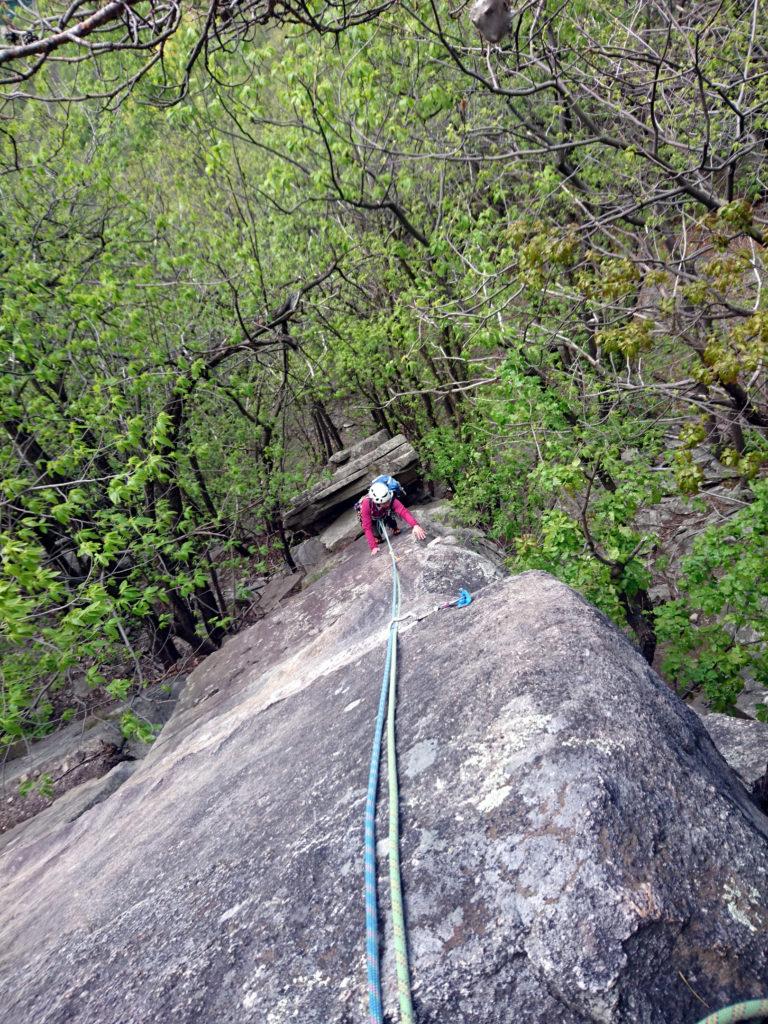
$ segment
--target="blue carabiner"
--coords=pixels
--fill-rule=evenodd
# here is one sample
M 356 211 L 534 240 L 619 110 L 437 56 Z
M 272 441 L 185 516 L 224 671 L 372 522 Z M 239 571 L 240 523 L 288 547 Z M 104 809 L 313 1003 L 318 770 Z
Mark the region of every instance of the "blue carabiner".
M 459 608 L 468 606 L 472 601 L 472 597 L 470 593 L 464 588 L 460 588 L 460 595 L 456 603 L 456 607 Z

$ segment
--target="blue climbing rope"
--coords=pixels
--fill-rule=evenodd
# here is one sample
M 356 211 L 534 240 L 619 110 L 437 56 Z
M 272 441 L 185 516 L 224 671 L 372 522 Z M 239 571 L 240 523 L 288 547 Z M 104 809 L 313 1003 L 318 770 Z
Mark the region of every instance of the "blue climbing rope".
M 392 559 L 392 584 L 391 617 L 387 642 L 386 657 L 371 754 L 365 814 L 365 862 L 366 947 L 369 999 L 369 1016 L 372 1024 L 383 1024 L 383 1013 L 381 989 L 377 889 L 375 821 L 382 737 L 387 703 L 392 658 L 397 636 L 397 623 L 400 607 L 400 586 L 398 569 L 385 528 L 384 533 Z
M 369 999 L 369 1016 L 371 1024 L 383 1024 L 383 1008 L 380 969 L 380 944 L 378 916 L 375 823 L 382 740 L 385 715 L 388 719 L 388 763 L 390 818 L 390 876 L 395 954 L 402 1024 L 413 1024 L 413 1011 L 411 999 L 406 937 L 404 932 L 402 890 L 399 866 L 399 820 L 394 718 L 396 695 L 397 630 L 400 617 L 400 582 L 396 558 L 386 529 L 381 522 L 378 529 L 386 542 L 392 563 L 392 597 L 385 663 L 372 747 L 365 814 L 365 844 L 364 865 L 366 920 L 366 947 Z M 758 999 L 726 1007 L 706 1017 L 698 1024 L 726 1024 L 768 1016 L 768 999 Z M 436 610 L 452 607 L 463 608 L 472 602 L 471 594 L 462 587 L 458 599 L 438 606 Z
M 381 527 L 392 561 L 392 598 L 386 657 L 371 757 L 365 816 L 365 868 L 366 946 L 369 998 L 369 1017 L 372 1024 L 383 1024 L 383 1014 L 380 969 L 380 945 L 378 919 L 375 820 L 381 749 L 385 712 L 388 719 L 388 735 L 387 752 L 389 791 L 389 849 L 390 889 L 393 920 L 394 948 L 401 1018 L 404 1024 L 412 1024 L 413 1018 L 399 859 L 399 801 L 396 759 L 395 725 L 397 636 L 400 607 L 400 583 L 396 560 L 386 529 Z
M 413 1024 L 414 1018 L 410 984 L 410 974 L 405 926 L 399 852 L 399 799 L 396 756 L 395 719 L 397 675 L 397 643 L 398 623 L 414 614 L 400 617 L 400 581 L 396 558 L 385 526 L 380 521 L 379 530 L 387 545 L 392 564 L 392 602 L 385 663 L 371 755 L 365 814 L 365 843 L 364 864 L 366 919 L 366 947 L 370 1024 L 383 1024 L 383 1007 L 380 968 L 380 941 L 378 915 L 375 820 L 385 711 L 387 719 L 387 763 L 389 798 L 389 866 L 394 950 L 401 1023 Z M 468 606 L 472 600 L 470 593 L 462 587 L 458 598 L 434 609 Z M 418 622 L 422 616 L 414 616 Z

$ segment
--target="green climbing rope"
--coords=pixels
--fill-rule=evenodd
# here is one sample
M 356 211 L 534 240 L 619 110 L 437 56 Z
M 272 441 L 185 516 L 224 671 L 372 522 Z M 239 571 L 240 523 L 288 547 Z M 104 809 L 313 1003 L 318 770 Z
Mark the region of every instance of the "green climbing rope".
M 397 772 L 395 723 L 397 660 L 397 631 L 400 618 L 400 583 L 396 560 L 386 529 L 382 525 L 382 532 L 392 560 L 392 607 L 387 646 L 387 653 L 371 758 L 365 818 L 365 873 L 366 941 L 370 1024 L 384 1024 L 380 973 L 375 829 L 376 801 L 385 700 L 387 712 L 387 752 L 389 808 L 389 851 L 390 885 L 397 983 L 402 1024 L 413 1024 L 414 1018 L 412 1003 L 403 905 L 399 850 L 399 796 Z
M 395 636 L 390 664 L 387 728 L 387 749 L 389 816 L 389 859 L 390 885 L 397 981 L 402 1024 L 413 1024 L 414 1019 L 410 986 L 410 976 L 404 918 L 399 850 L 399 793 L 397 769 L 395 711 L 396 706 L 397 654 L 397 640 Z M 399 576 L 394 555 L 386 528 L 384 534 L 392 561 L 394 577 L 397 581 L 399 609 Z
M 387 721 L 387 754 L 389 810 L 389 868 L 397 983 L 402 1024 L 414 1024 L 407 945 L 404 916 L 399 849 L 399 792 L 397 771 L 396 736 L 397 625 L 400 620 L 400 582 L 396 559 L 386 528 L 382 526 L 382 531 L 392 562 L 392 612 L 383 685 L 388 688 Z M 369 805 L 366 811 L 366 876 L 368 931 L 368 956 L 370 1021 L 374 1024 L 381 1022 L 383 1015 L 378 959 L 378 942 L 375 864 L 375 784 L 378 774 L 378 756 L 381 735 L 377 726 L 369 785 Z M 736 1022 L 768 1018 L 768 999 L 757 999 L 727 1006 L 700 1020 L 697 1024 L 732 1024 Z
M 702 1019 L 698 1024 L 732 1024 L 736 1022 L 759 1019 L 768 1016 L 768 998 L 748 1001 L 731 1005 L 721 1009 Z

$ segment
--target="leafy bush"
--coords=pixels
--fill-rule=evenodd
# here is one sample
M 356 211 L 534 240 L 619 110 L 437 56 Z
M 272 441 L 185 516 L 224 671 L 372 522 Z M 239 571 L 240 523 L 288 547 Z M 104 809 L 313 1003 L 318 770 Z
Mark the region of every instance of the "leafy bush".
M 751 483 L 752 501 L 723 525 L 710 527 L 694 540 L 692 552 L 684 559 L 678 585 L 683 592 L 682 596 L 661 606 L 656 613 L 658 636 L 666 647 L 662 667 L 665 674 L 682 692 L 701 686 L 714 711 L 729 711 L 743 687 L 747 675 L 768 687 L 768 480 Z M 756 708 L 758 717 L 768 719 L 768 707 L 760 703 Z

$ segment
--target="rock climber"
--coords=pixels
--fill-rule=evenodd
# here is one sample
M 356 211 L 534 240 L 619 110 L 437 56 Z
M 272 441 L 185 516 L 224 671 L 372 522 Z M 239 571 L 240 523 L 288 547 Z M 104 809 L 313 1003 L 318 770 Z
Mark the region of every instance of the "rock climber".
M 401 531 L 395 517 L 399 517 L 413 529 L 414 536 L 420 541 L 424 540 L 426 535 L 424 530 L 409 512 L 386 482 L 377 479 L 371 485 L 366 496 L 361 499 L 358 505 L 360 519 L 372 556 L 376 555 L 379 549 L 377 524 L 381 523 L 396 535 Z

